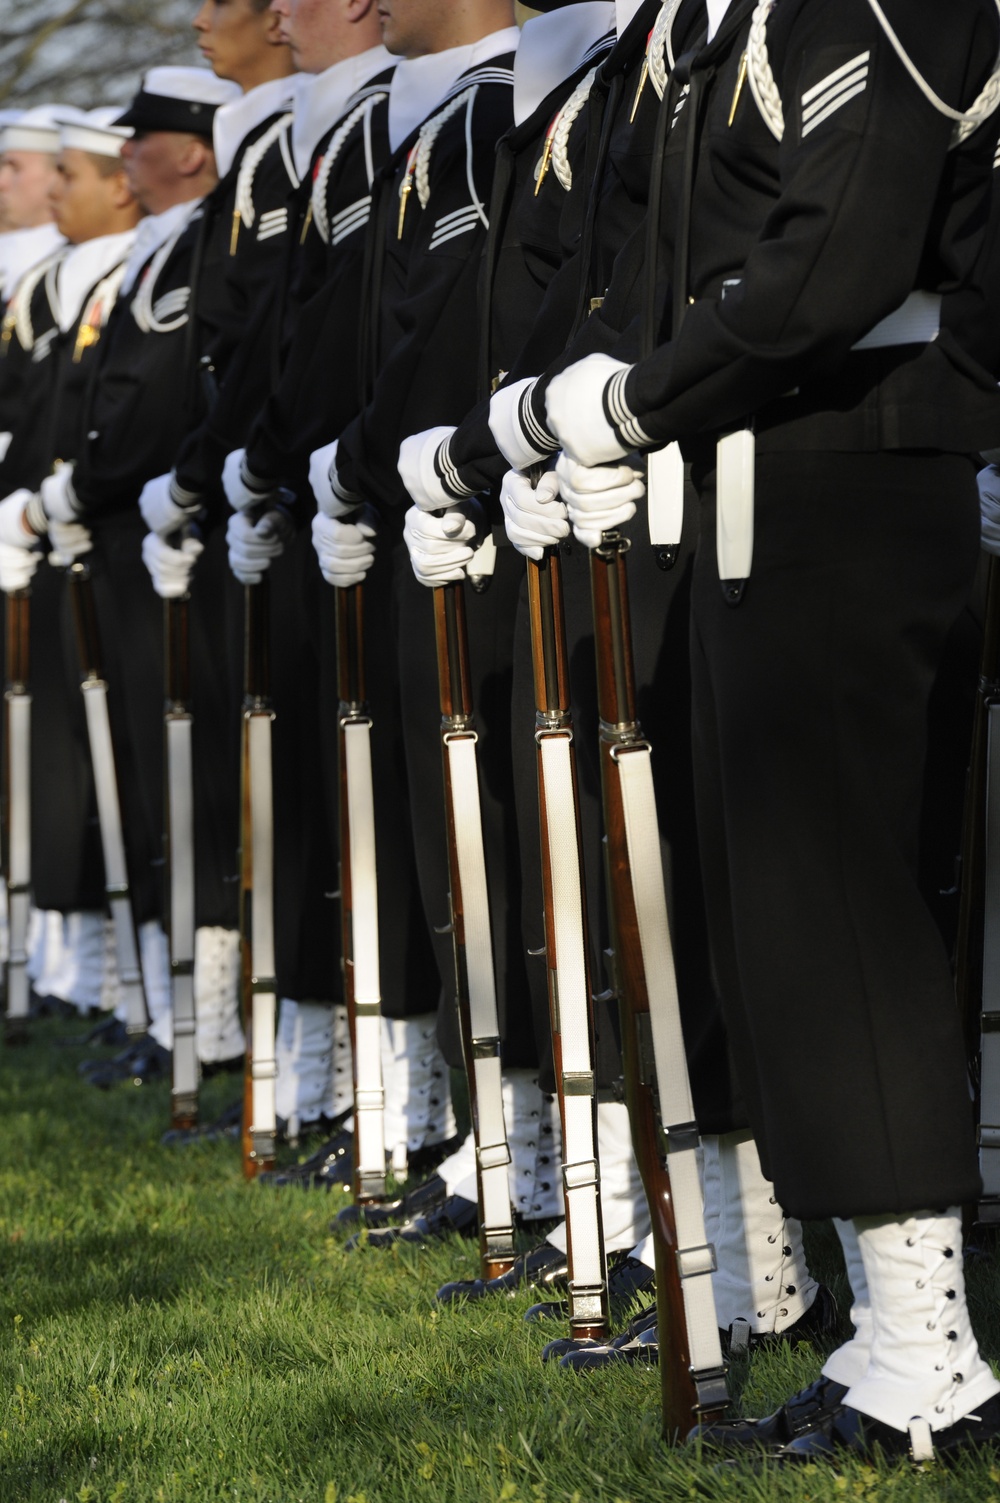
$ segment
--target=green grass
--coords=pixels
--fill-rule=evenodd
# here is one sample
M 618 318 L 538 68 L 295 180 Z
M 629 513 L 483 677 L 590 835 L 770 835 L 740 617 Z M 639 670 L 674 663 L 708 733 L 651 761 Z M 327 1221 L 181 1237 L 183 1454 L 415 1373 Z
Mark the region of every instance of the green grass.
M 75 1077 L 81 1050 L 55 1045 L 69 1025 L 46 1022 L 30 1045 L 0 1058 L 0 1500 L 4 1503 L 200 1503 L 204 1500 L 279 1503 L 649 1503 L 655 1500 L 959 1500 L 1000 1503 L 1000 1462 L 970 1460 L 952 1472 L 854 1466 L 794 1473 L 719 1468 L 660 1443 L 657 1375 L 635 1370 L 581 1377 L 541 1366 L 538 1353 L 551 1332 L 522 1321 L 530 1297 L 455 1311 L 435 1309 L 433 1292 L 445 1278 L 474 1274 L 474 1249 L 457 1239 L 432 1251 L 348 1252 L 327 1231 L 331 1198 L 245 1185 L 232 1142 L 171 1151 L 158 1145 L 169 1107 L 166 1086 L 98 1093 Z M 818 1372 L 821 1354 L 809 1349 L 756 1357 L 739 1377 L 745 1412 L 762 1413 Z M 978 1320 L 991 1353 L 1000 1353 L 997 1266 L 989 1260 L 971 1273 Z M 833 1241 L 820 1228 L 813 1240 L 821 1273 L 839 1280 Z M 206 1086 L 206 1111 L 217 1110 L 235 1094 L 231 1079 Z

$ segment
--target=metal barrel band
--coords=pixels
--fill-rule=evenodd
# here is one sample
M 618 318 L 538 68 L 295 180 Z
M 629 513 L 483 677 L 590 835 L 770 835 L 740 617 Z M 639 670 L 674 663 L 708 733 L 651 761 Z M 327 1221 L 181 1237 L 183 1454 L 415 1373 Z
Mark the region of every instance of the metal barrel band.
M 515 1254 L 513 1225 L 489 1227 L 485 1229 L 483 1235 L 487 1256 L 493 1260 L 513 1258 Z

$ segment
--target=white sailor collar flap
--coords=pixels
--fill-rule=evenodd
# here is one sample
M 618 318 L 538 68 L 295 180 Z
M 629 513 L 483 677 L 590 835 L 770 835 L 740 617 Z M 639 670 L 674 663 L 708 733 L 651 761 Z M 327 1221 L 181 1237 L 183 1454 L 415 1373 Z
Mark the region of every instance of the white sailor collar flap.
M 0 237 L 0 294 L 11 300 L 21 279 L 67 244 L 52 222 L 22 230 L 8 231 Z
M 356 56 L 345 59 L 313 77 L 301 74 L 296 94 L 292 132 L 293 157 L 298 177 L 303 180 L 309 172 L 313 157 L 323 137 L 349 113 L 354 95 L 379 74 L 390 68 L 396 60 L 381 45 Z
M 54 266 L 47 284 L 53 315 L 61 331 L 65 332 L 79 321 L 85 301 L 93 288 L 105 279 L 111 270 L 120 267 L 124 276 L 124 266 L 136 237 L 136 230 L 118 234 L 98 237 L 70 247 Z
M 521 35 L 515 25 L 490 34 L 474 44 L 402 61 L 396 66 L 390 91 L 389 120 L 390 151 L 394 154 L 432 112 L 446 101 L 463 76 L 488 64 L 491 59 L 516 51 Z
M 265 82 L 215 111 L 213 123 L 213 140 L 217 169 L 220 180 L 225 178 L 233 166 L 240 148 L 248 136 L 273 115 L 288 111 L 294 102 L 295 75 Z
M 201 209 L 202 199 L 196 198 L 173 206 L 159 214 L 141 220 L 129 255 L 121 291 L 124 296 L 130 292 L 140 273 L 156 252 L 166 241 L 178 238 L 180 232 Z
M 603 0 L 587 0 L 531 19 L 524 25 L 514 61 L 514 121 L 517 126 L 530 117 L 550 92 L 579 68 L 593 49 L 605 49 L 608 40 L 613 40 L 615 15 L 613 5 Z

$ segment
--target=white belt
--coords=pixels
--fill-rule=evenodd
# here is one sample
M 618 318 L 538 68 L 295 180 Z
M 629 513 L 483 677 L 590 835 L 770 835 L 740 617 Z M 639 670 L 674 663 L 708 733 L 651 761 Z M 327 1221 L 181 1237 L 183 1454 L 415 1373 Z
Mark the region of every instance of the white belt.
M 875 349 L 897 345 L 930 343 L 935 339 L 940 331 L 941 295 L 916 290 L 908 296 L 902 305 L 884 318 L 866 335 L 851 347 L 856 351 Z

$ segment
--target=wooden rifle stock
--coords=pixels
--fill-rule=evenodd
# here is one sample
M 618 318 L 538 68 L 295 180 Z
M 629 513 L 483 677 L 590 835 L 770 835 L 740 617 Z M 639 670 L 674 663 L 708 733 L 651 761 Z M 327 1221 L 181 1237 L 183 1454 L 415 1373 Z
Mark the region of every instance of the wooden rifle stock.
M 594 1025 L 586 914 L 584 866 L 559 550 L 548 548 L 540 561 L 526 560 L 532 650 L 545 943 L 554 1067 L 559 1099 L 566 1170 L 567 1255 L 570 1274 L 570 1325 L 574 1338 L 602 1340 L 609 1334 L 608 1289 L 599 1196 Z M 576 1210 L 575 1197 L 589 1193 L 590 1201 Z M 592 1164 L 592 1182 L 584 1181 L 585 1164 Z M 553 751 L 561 760 L 555 765 L 545 766 Z M 553 786 L 548 779 L 562 777 L 567 786 Z M 574 1245 L 574 1221 L 583 1246 Z M 576 1115 L 589 1110 L 589 1121 Z M 560 820 L 573 828 L 558 828 Z
M 654 1233 L 664 1435 L 670 1441 L 683 1437 L 693 1424 L 721 1416 L 729 1400 L 721 1367 L 698 1373 L 694 1372 L 681 1269 L 682 1256 L 708 1249 L 683 1249 L 679 1236 L 657 1085 L 649 991 L 632 874 L 619 761 L 648 748 L 637 719 L 626 564 L 628 540 L 610 531 L 590 556 L 600 724 L 600 751 L 615 988 L 619 999 L 625 1089 L 636 1156 L 647 1197 Z M 669 1147 L 690 1149 L 694 1124 L 685 1124 L 685 1141 L 672 1142 Z
M 172 1128 L 189 1131 L 197 1126 L 199 1075 L 194 987 L 195 901 L 193 779 L 192 740 L 193 726 L 189 624 L 189 595 L 164 600 L 164 708 L 166 847 L 166 904 L 173 1005 L 173 1075 L 171 1105 Z
M 256 1122 L 261 1098 L 260 1060 L 255 1074 L 255 1035 L 261 1032 L 260 1000 L 271 1006 L 271 1050 L 273 1058 L 274 959 L 273 954 L 273 849 L 270 845 L 272 811 L 265 802 L 270 796 L 270 634 L 269 583 L 266 574 L 259 584 L 244 586 L 244 687 L 241 762 L 241 825 L 240 866 L 243 1006 L 246 1041 L 242 1143 L 243 1172 L 247 1179 L 273 1167 L 275 1155 L 275 1131 L 273 1122 Z
M 149 1022 L 130 889 L 108 702 L 108 686 L 103 673 L 100 633 L 89 565 L 78 557 L 67 570 L 80 669 L 105 868 L 105 889 L 114 925 L 119 978 L 125 1007 L 127 1032 L 137 1035 L 145 1032 Z
M 381 1007 L 379 989 L 374 813 L 371 782 L 370 717 L 367 706 L 364 655 L 364 597 L 362 584 L 335 589 L 338 713 L 340 883 L 343 981 L 352 1045 L 354 1097 L 354 1144 L 353 1193 L 356 1204 L 371 1203 L 385 1197 L 384 1094 L 381 1067 Z
M 463 582 L 457 581 L 433 588 L 450 887 L 451 921 L 461 1033 L 469 1086 L 470 1106 L 476 1139 L 482 1277 L 487 1280 L 505 1273 L 514 1263 L 513 1229 L 506 1167 L 510 1160 L 500 1098 L 500 1044 L 496 1014 L 495 990 L 492 995 L 492 1019 L 482 1018 L 477 988 L 493 989 L 492 952 L 489 943 L 489 919 L 479 902 L 474 921 L 480 928 L 475 937 L 469 933 L 472 895 L 465 890 L 459 844 L 471 831 L 458 829 L 455 754 L 467 748 L 472 752 L 472 778 L 476 742 Z M 482 846 L 477 782 L 467 812 L 470 822 L 478 821 L 480 857 Z M 506 1212 L 498 1218 L 497 1209 L 506 1195 Z
M 1000 789 L 990 786 L 991 740 L 997 735 L 996 714 L 1000 701 L 1000 558 L 989 556 L 986 598 L 980 666 L 963 821 L 958 932 L 956 942 L 956 993 L 966 1039 L 967 1056 L 974 1089 L 976 1120 L 983 1130 L 983 1040 L 995 1023 L 985 1015 L 998 1011 L 996 998 L 987 998 L 984 968 L 987 932 L 988 855 L 996 859 L 996 851 L 987 852 L 991 821 L 989 805 L 1000 799 Z M 1000 1206 L 989 1192 L 973 1211 L 973 1221 L 1000 1222 Z
M 30 642 L 30 586 L 6 595 L 6 650 L 4 742 L 3 858 L 7 884 L 9 942 L 6 972 L 6 1042 L 13 1043 L 23 1040 L 29 1011 L 29 981 L 26 968 L 31 876 L 30 752 L 31 746 Z

